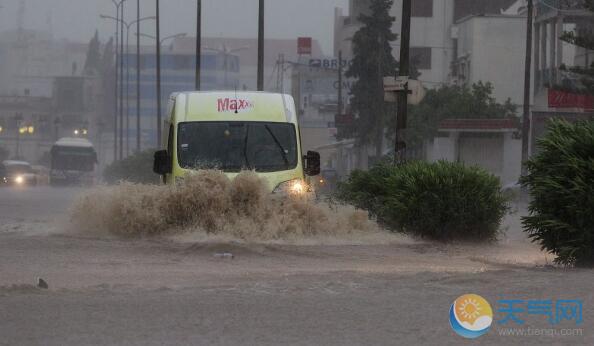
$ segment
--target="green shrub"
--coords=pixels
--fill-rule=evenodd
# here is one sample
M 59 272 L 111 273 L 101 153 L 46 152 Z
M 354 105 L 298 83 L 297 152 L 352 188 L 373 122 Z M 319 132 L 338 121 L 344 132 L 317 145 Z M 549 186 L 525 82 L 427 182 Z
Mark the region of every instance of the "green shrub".
M 349 177 L 348 181 L 340 185 L 338 197 L 356 206 L 367 210 L 381 222 L 391 228 L 425 238 L 444 241 L 455 240 L 495 240 L 502 218 L 508 209 L 507 199 L 503 194 L 498 178 L 477 167 L 467 167 L 459 163 L 442 161 L 434 163 L 413 162 L 402 165 L 379 164 L 367 172 L 356 171 Z
M 529 216 L 523 218 L 524 229 L 533 241 L 540 244 L 541 248 L 557 255 L 556 262 L 567 265 L 594 265 L 594 121 L 580 122 L 572 124 L 562 120 L 552 120 L 548 125 L 547 134 L 536 142 L 540 151 L 527 162 L 528 174 L 522 179 L 522 183 L 528 190 L 530 194 Z
M 122 160 L 116 161 L 111 164 L 104 169 L 103 176 L 104 180 L 108 183 L 115 183 L 119 181 L 126 181 L 136 183 L 159 183 L 161 177 L 153 172 L 153 164 L 154 150 L 149 150 L 151 149 L 136 153 Z

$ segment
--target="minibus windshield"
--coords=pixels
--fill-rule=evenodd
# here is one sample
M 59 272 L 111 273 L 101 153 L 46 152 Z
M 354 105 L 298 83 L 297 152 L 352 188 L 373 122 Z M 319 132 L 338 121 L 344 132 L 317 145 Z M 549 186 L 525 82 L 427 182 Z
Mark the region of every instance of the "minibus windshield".
M 237 172 L 243 169 L 254 169 L 258 172 L 270 172 L 294 169 L 297 165 L 297 139 L 295 125 L 287 123 L 261 122 L 234 122 L 190 122 L 180 123 L 178 129 L 177 153 L 180 166 L 187 169 L 197 168 L 202 169 L 220 169 L 226 172 Z

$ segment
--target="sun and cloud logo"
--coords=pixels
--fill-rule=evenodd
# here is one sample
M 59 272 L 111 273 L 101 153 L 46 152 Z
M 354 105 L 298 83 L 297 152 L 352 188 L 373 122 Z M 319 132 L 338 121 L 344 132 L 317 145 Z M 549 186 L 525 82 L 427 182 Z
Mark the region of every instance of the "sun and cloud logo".
M 489 303 L 481 296 L 474 294 L 465 294 L 456 299 L 452 304 L 450 308 L 449 315 L 450 323 L 453 330 L 458 334 L 466 338 L 476 338 L 486 333 L 489 329 L 493 320 L 493 312 Z

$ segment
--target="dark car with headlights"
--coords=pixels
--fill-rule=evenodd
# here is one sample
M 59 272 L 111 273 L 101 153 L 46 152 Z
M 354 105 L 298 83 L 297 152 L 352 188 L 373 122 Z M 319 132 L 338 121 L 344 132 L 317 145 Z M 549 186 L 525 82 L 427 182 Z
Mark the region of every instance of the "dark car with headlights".
M 7 160 L 0 163 L 0 184 L 4 185 L 21 186 L 33 186 L 37 185 L 37 176 L 35 172 L 29 163 L 24 161 Z

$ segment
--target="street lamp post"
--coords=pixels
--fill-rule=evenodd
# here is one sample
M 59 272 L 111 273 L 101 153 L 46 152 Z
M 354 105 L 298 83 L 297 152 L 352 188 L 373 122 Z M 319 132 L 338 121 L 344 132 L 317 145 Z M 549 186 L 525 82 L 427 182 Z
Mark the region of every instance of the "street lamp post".
M 259 5 L 258 28 L 258 61 L 257 66 L 258 70 L 257 75 L 257 91 L 264 91 L 264 31 L 264 13 L 265 15 L 264 6 L 264 0 L 259 0 Z
M 161 115 L 161 84 L 160 61 L 160 56 L 161 48 L 163 44 L 166 40 L 184 37 L 186 36 L 186 33 L 180 33 L 172 35 L 159 39 L 159 37 L 141 33 L 136 33 L 136 35 L 153 39 L 156 43 L 157 51 L 157 106 L 157 134 L 158 138 L 157 143 L 159 149 L 161 146 L 161 124 L 162 120 Z
M 119 18 L 106 15 L 99 15 L 103 19 L 110 19 L 119 23 L 126 28 L 126 53 L 121 55 L 125 55 L 126 65 L 126 143 L 126 152 L 129 153 L 129 109 L 129 42 L 129 37 L 130 27 L 136 23 L 139 28 L 139 23 L 146 20 L 151 20 L 157 18 L 154 16 L 150 16 L 137 19 L 129 23 Z M 137 131 L 140 131 L 140 120 L 139 111 L 140 95 L 139 88 L 140 83 L 139 70 L 139 44 L 137 50 L 137 96 Z M 123 115 L 120 118 L 120 159 L 123 155 L 122 147 L 123 141 Z M 122 78 L 123 76 L 123 56 L 121 60 L 122 64 Z M 139 148 L 139 138 L 137 134 L 137 145 Z M 123 97 L 123 85 L 120 89 Z M 123 42 L 123 31 L 122 33 L 122 44 Z
M 197 4 L 196 37 L 196 46 L 195 69 L 195 90 L 198 91 L 201 89 L 201 37 L 202 15 L 202 0 L 197 0 Z
M 130 155 L 129 154 L 129 122 L 130 118 L 129 109 L 130 111 L 129 102 L 129 83 L 130 83 L 129 79 L 130 75 L 129 70 L 130 61 L 129 50 L 129 26 L 125 23 L 126 27 L 126 52 L 125 54 L 126 58 L 125 62 L 126 68 L 126 121 L 125 119 L 126 133 L 125 140 L 126 156 Z
M 54 120 L 54 129 L 55 133 L 54 136 L 56 142 L 59 138 L 60 133 L 59 128 L 61 124 L 61 121 L 59 117 L 56 117 Z M 115 119 L 116 121 L 117 124 L 117 115 Z M 117 106 L 117 101 L 116 103 L 116 108 Z M 116 134 L 117 136 L 117 131 Z M 115 155 L 114 158 L 115 160 Z
M 114 160 L 118 159 L 117 158 L 118 148 L 118 114 L 119 110 L 118 103 L 118 92 L 119 64 L 121 51 L 119 51 L 119 43 L 120 37 L 119 33 L 120 9 L 122 5 L 125 0 L 115 1 L 117 0 L 112 0 L 113 3 L 116 9 L 116 14 L 115 21 L 116 25 L 115 32 L 115 67 L 114 106 Z
M 136 108 L 137 112 L 136 117 L 136 151 L 140 153 L 141 147 L 141 137 L 140 132 L 141 128 L 140 121 L 140 38 L 138 35 L 136 38 L 136 63 L 137 83 L 136 104 Z M 140 20 L 141 22 L 140 13 L 140 0 L 137 0 L 137 13 L 136 32 L 140 32 Z
M 123 159 L 123 57 L 120 60 L 120 109 L 119 128 L 120 132 L 119 143 L 119 160 Z M 120 23 L 120 54 L 123 56 L 124 27 L 124 1 L 122 1 Z
M 21 122 L 23 119 L 23 117 L 21 113 L 17 113 L 14 117 L 15 122 L 16 124 L 17 132 L 16 136 L 16 140 L 15 157 L 18 159 L 20 156 L 20 142 L 21 126 Z

